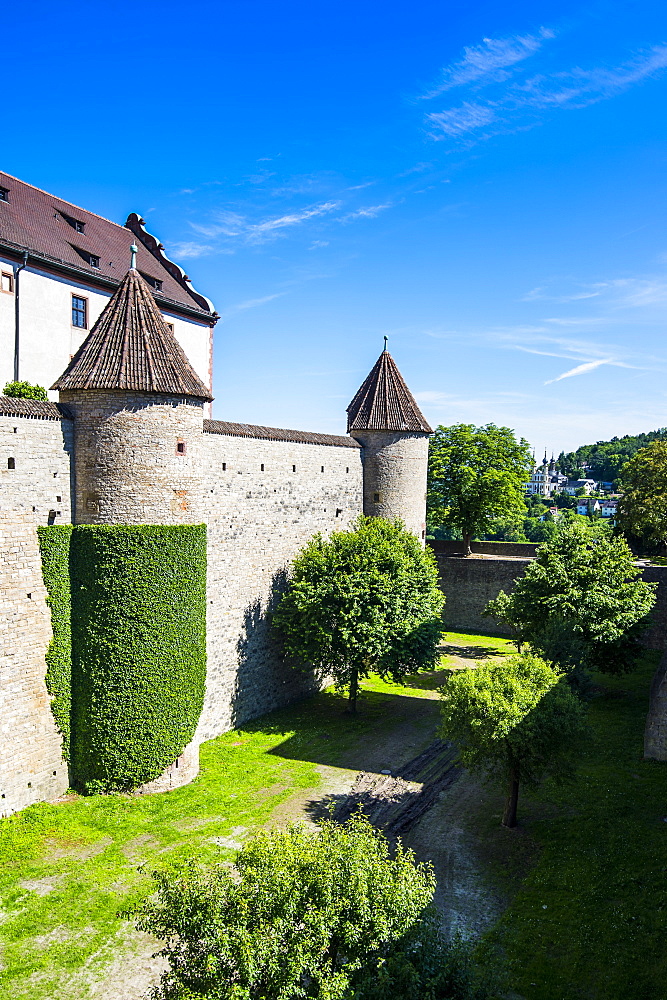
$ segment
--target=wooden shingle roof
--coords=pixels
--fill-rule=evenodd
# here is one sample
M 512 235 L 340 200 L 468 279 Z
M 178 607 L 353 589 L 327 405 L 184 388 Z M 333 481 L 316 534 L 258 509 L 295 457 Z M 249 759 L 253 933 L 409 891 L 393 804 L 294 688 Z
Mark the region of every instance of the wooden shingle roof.
M 359 443 L 350 436 L 334 435 L 289 429 L 285 429 L 231 422 L 205 419 L 203 423 L 205 433 L 217 434 L 230 436 L 279 441 L 292 442 L 359 449 Z
M 347 409 L 348 417 L 348 433 L 358 430 L 414 431 L 432 434 L 432 428 L 428 425 L 415 400 L 404 381 L 391 355 L 385 349 Z
M 209 401 L 213 398 L 208 389 L 194 371 L 182 349 L 163 319 L 148 285 L 136 270 L 131 268 L 107 304 L 84 342 L 65 371 L 51 388 L 61 390 L 124 390 L 187 396 Z

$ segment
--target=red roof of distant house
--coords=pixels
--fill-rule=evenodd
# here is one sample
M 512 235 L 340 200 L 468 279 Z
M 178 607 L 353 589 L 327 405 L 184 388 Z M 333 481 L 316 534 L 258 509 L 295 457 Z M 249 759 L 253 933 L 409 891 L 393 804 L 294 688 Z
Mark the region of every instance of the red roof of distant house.
M 83 344 L 65 371 L 51 388 L 63 390 L 126 390 L 192 397 L 208 401 L 212 399 L 210 392 L 193 370 L 185 354 L 161 315 L 148 285 L 136 270 L 129 270 L 116 292 L 106 305 Z
M 432 433 L 432 429 L 426 421 L 400 373 L 396 364 L 390 354 L 385 349 L 347 409 L 348 417 L 348 432 L 355 430 L 387 430 Z
M 138 243 L 137 269 L 155 286 L 153 294 L 163 307 L 197 314 L 203 319 L 215 322 L 217 315 L 210 300 L 196 291 L 181 268 L 166 257 L 162 245 L 144 229 L 142 219 L 133 212 L 123 227 L 0 171 L 0 187 L 7 191 L 6 200 L 0 198 L 0 246 L 17 256 L 26 251 L 46 270 L 66 271 L 77 275 L 79 280 L 111 289 L 119 285 L 130 263 L 130 244 Z M 91 264 L 91 255 L 97 265 Z

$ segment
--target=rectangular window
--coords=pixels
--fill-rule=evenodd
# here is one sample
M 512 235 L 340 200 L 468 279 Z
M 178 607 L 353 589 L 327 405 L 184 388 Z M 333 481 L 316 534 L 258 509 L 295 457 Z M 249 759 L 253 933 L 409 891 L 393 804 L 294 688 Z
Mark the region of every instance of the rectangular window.
M 90 265 L 94 268 L 99 268 L 100 264 L 100 260 L 99 256 L 94 255 L 90 254 L 89 257 L 89 261 Z
M 88 299 L 72 295 L 72 326 L 84 329 L 87 329 L 87 300 Z
M 14 283 L 13 274 L 9 272 L 2 272 L 0 280 L 0 289 L 4 292 L 12 293 L 14 289 Z
M 0 187 L 0 201 L 9 202 L 9 189 L 4 187 Z

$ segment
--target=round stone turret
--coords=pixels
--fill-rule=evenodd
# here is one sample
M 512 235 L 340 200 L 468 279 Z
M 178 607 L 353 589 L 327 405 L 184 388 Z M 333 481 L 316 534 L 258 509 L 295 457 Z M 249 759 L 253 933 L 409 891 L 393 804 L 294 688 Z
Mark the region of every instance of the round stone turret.
M 348 431 L 362 446 L 364 510 L 365 515 L 401 519 L 408 529 L 424 541 L 426 529 L 426 496 L 429 436 L 432 432 L 405 383 L 391 355 L 385 349 L 348 408 Z
M 75 523 L 126 524 L 172 524 L 201 522 L 203 406 L 212 396 L 194 371 L 161 315 L 149 288 L 137 271 L 131 269 L 105 308 L 78 353 L 52 388 L 60 390 L 60 400 L 73 412 L 75 433 Z

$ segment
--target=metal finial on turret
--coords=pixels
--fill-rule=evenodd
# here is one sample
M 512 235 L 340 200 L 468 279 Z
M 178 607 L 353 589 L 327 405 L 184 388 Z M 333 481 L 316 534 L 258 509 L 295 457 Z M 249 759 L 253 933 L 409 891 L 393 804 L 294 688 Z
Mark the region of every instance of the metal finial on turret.
M 387 350 L 387 346 L 388 338 L 385 334 L 384 337 L 384 349 L 385 353 Z
M 136 269 L 136 257 L 138 250 L 138 246 L 134 243 L 130 246 L 131 258 L 130 269 Z

